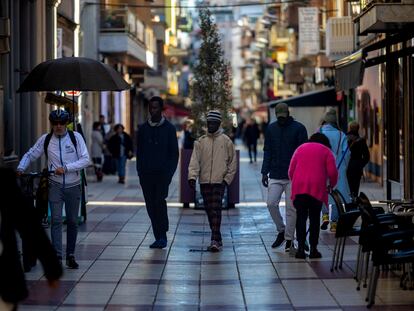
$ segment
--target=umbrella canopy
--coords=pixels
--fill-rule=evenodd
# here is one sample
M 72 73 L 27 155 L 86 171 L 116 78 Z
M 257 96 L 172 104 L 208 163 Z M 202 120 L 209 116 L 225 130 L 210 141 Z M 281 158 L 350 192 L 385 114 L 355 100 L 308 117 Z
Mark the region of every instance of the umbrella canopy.
M 36 66 L 29 74 L 23 82 L 17 92 L 48 91 L 67 91 L 71 90 L 82 91 L 122 91 L 130 88 L 130 86 L 121 76 L 118 72 L 108 65 L 92 59 L 80 57 L 65 57 L 46 61 Z

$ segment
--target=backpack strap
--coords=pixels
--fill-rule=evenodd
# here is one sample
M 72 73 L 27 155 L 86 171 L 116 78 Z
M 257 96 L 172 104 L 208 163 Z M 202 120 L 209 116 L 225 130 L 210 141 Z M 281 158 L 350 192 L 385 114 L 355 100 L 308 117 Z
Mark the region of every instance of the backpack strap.
M 52 137 L 53 133 L 51 132 L 47 134 L 44 141 L 44 153 L 46 157 L 47 160 L 48 157 L 48 146 Z
M 77 142 L 74 132 L 70 130 L 68 130 L 68 133 L 71 141 L 75 148 L 76 153 L 78 154 L 77 151 Z
M 48 157 L 48 147 L 53 134 L 51 131 L 50 133 L 48 133 L 45 139 L 44 144 L 44 153 L 46 156 L 47 159 Z M 76 153 L 77 154 L 78 154 L 77 145 L 77 141 L 74 132 L 70 130 L 68 130 L 68 133 L 71 141 L 74 146 Z
M 336 153 L 336 157 L 338 157 L 340 148 L 342 143 L 342 133 L 343 132 L 339 131 L 339 140 Z

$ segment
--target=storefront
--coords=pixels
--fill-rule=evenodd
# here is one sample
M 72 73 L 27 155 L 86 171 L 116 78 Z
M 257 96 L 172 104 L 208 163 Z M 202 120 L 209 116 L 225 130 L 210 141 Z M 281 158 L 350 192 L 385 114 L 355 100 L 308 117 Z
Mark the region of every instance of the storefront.
M 366 138 L 371 151 L 371 161 L 367 168 L 369 176 L 380 182 L 384 180 L 386 191 L 387 199 L 413 198 L 414 192 L 414 154 L 413 150 L 414 142 L 414 99 L 413 95 L 414 73 L 414 31 L 406 30 L 396 34 L 379 36 L 374 42 L 367 45 L 358 52 L 336 63 L 337 88 L 350 92 L 355 92 L 356 100 L 356 119 L 361 125 L 362 133 Z

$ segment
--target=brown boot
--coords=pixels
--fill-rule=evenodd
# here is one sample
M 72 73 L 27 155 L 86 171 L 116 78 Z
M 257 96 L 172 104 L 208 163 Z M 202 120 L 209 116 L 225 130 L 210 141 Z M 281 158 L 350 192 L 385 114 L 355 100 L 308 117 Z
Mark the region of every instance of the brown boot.
M 119 179 L 118 183 L 123 184 L 125 184 L 125 177 L 119 177 Z

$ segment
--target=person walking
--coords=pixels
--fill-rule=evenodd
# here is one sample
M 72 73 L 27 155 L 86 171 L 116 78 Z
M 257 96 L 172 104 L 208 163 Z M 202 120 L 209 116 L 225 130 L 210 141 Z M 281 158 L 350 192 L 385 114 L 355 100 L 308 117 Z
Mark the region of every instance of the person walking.
M 103 164 L 103 151 L 105 147 L 104 143 L 104 139 L 101 132 L 101 123 L 99 122 L 94 122 L 93 125 L 92 137 L 91 142 L 92 140 L 91 149 L 91 154 L 92 160 L 94 164 L 95 172 L 97 179 L 98 182 L 101 182 L 103 178 L 102 166 Z
M 257 142 L 260 136 L 260 131 L 255 119 L 253 118 L 252 118 L 246 127 L 244 135 L 244 139 L 246 144 L 248 148 L 250 163 L 256 162 L 257 160 Z
M 338 179 L 338 173 L 336 167 L 335 159 L 330 149 L 329 139 L 323 134 L 319 133 L 315 133 L 310 137 L 309 142 L 305 143 L 298 147 L 292 157 L 290 164 L 288 173 L 292 184 L 292 190 L 291 197 L 294 206 L 297 212 L 296 228 L 298 244 L 298 250 L 294 257 L 303 259 L 306 258 L 305 248 L 306 234 L 307 236 L 306 227 L 307 220 L 309 217 L 310 245 L 310 251 L 309 258 L 321 258 L 322 256 L 317 248 L 319 236 L 320 216 L 323 201 L 326 205 L 328 201 L 328 189 L 335 187 Z
M 42 154 L 46 154 L 48 170 L 54 171 L 54 175 L 49 177 L 49 187 L 48 198 L 51 211 L 51 233 L 52 243 L 60 260 L 62 257 L 62 213 L 63 203 L 65 206 L 67 229 L 66 260 L 66 266 L 76 270 L 79 266 L 75 259 L 75 250 L 78 228 L 77 218 L 79 214 L 79 210 L 81 195 L 81 175 L 80 171 L 88 166 L 90 162 L 89 155 L 83 137 L 78 133 L 67 130 L 67 125 L 70 119 L 70 114 L 66 111 L 58 109 L 51 112 L 49 117 L 52 127 L 51 133 L 42 135 L 35 144 L 22 158 L 17 169 L 17 174 L 22 174 L 29 166 L 29 164 L 39 158 Z
M 335 158 L 339 176 L 336 188 L 342 195 L 344 197 L 345 203 L 350 203 L 351 201 L 349 186 L 346 174 L 350 156 L 347 137 L 345 133 L 339 130 L 337 114 L 335 109 L 331 108 L 326 113 L 323 120 L 323 124 L 320 129 L 319 132 L 328 137 L 331 147 L 333 153 Z M 332 232 L 336 232 L 336 226 L 339 215 L 335 204 L 334 203 L 332 198 L 329 198 L 329 205 L 332 207 L 331 212 L 331 219 L 330 228 Z M 323 230 L 327 228 L 327 216 L 328 208 L 326 205 L 323 217 L 325 223 L 322 228 Z
M 214 252 L 220 251 L 222 247 L 222 238 L 220 230 L 221 225 L 222 201 L 225 189 L 232 181 L 236 173 L 237 167 L 237 159 L 234 145 L 229 137 L 223 133 L 220 128 L 222 117 L 219 111 L 212 110 L 207 113 L 207 125 L 208 133 L 200 137 L 195 143 L 189 166 L 188 182 L 191 188 L 195 189 L 197 178 L 199 181 L 202 195 L 211 231 L 211 242 L 208 250 Z
M 118 174 L 119 180 L 118 178 L 118 183 L 125 184 L 125 173 L 126 163 L 127 159 L 131 159 L 133 155 L 132 139 L 124 130 L 124 126 L 121 124 L 116 124 L 114 127 L 115 134 L 110 138 L 108 144 L 108 148 L 112 156 L 116 162 L 116 167 Z
M 136 153 L 137 161 L 137 171 L 144 196 L 147 211 L 150 218 L 155 241 L 149 247 L 161 249 L 167 247 L 167 233 L 169 229 L 169 224 L 166 199 L 168 196 L 169 186 L 176 170 L 179 156 L 178 142 L 175 128 L 162 114 L 164 102 L 161 97 L 155 96 L 150 99 L 149 106 L 150 119 L 139 127 L 137 134 L 137 149 Z
M 263 186 L 268 188 L 267 206 L 278 231 L 276 239 L 272 245 L 272 249 L 278 247 L 286 240 L 285 251 L 289 251 L 293 248 L 293 244 L 296 222 L 296 211 L 292 205 L 290 198 L 290 183 L 288 173 L 289 164 L 294 151 L 302 144 L 306 142 L 308 138 L 306 129 L 303 124 L 293 119 L 289 114 L 288 104 L 284 103 L 280 103 L 276 105 L 275 110 L 277 121 L 270 124 L 267 129 L 264 142 L 264 157 L 261 172 Z M 284 222 L 279 207 L 279 203 L 281 199 L 282 193 L 285 193 L 286 209 L 286 225 Z
M 361 178 L 363 174 L 363 169 L 368 163 L 370 159 L 370 153 L 365 139 L 359 136 L 359 124 L 355 121 L 349 122 L 349 131 L 347 136 L 350 153 L 350 158 L 347 170 L 347 177 L 351 195 L 355 198 L 358 197 Z
M 35 208 L 33 208 L 33 203 L 27 200 L 19 188 L 14 170 L 4 167 L 0 169 L 0 196 L 2 200 L 0 207 L 0 310 L 16 310 L 19 302 L 25 299 L 28 295 L 22 264 L 19 258 L 18 244 L 16 238 L 16 232 L 18 232 L 26 244 L 31 244 L 34 252 L 34 260 L 39 259 L 42 265 L 49 286 L 53 288 L 57 288 L 59 284 L 59 279 L 62 275 L 62 266 L 51 243 L 40 222 L 35 221 L 37 217 Z

